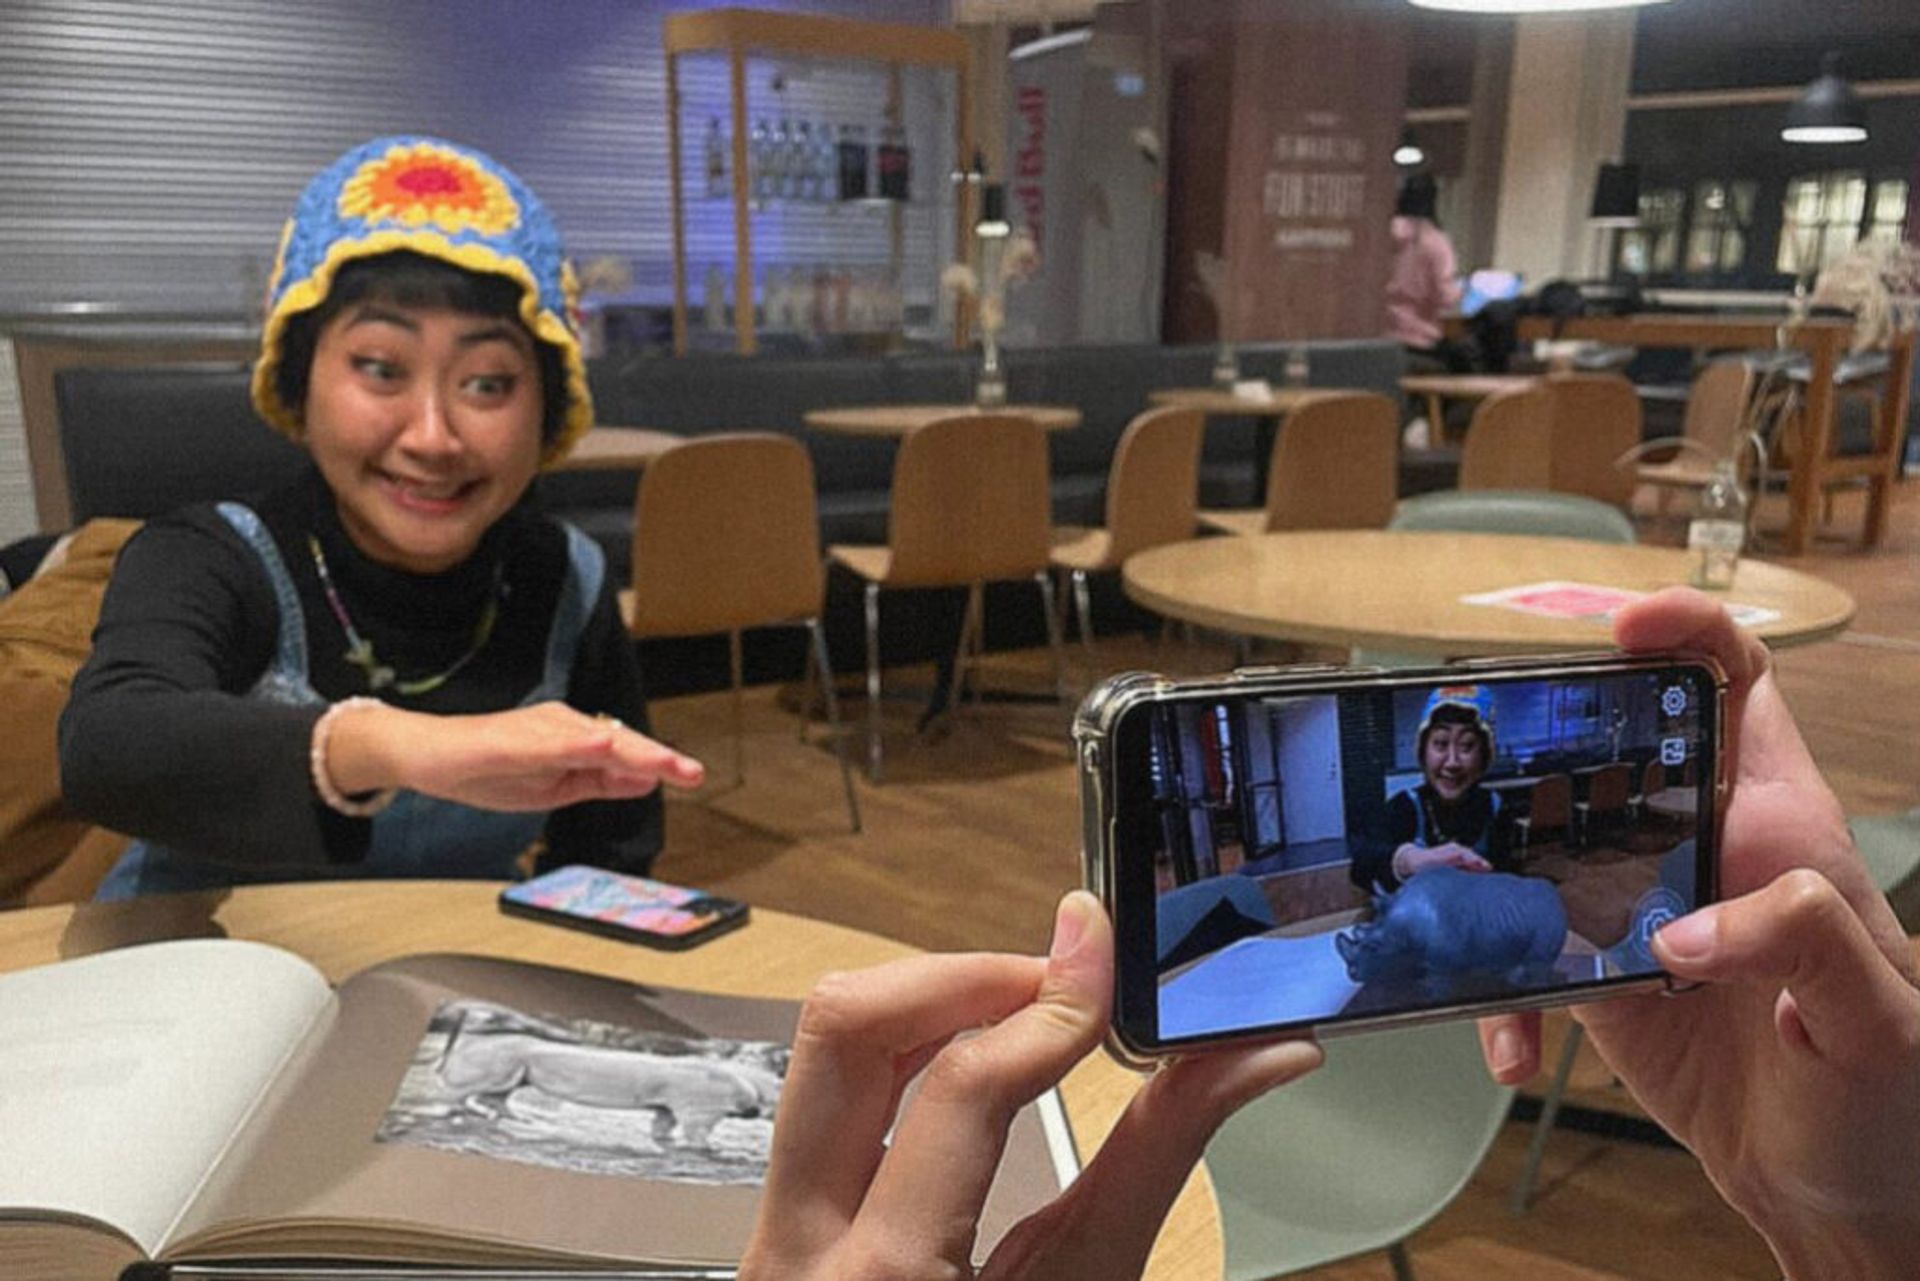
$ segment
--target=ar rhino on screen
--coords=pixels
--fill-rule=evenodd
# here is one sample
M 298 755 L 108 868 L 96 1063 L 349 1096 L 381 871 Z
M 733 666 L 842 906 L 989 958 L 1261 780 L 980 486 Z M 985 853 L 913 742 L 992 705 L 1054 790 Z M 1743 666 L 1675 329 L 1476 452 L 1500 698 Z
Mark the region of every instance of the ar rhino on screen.
M 1337 934 L 1334 942 L 1353 982 L 1421 979 L 1442 987 L 1452 977 L 1473 974 L 1503 975 L 1516 984 L 1530 986 L 1546 981 L 1565 943 L 1569 923 L 1556 886 L 1541 878 L 1437 867 L 1414 876 L 1395 893 L 1376 895 L 1374 917 Z

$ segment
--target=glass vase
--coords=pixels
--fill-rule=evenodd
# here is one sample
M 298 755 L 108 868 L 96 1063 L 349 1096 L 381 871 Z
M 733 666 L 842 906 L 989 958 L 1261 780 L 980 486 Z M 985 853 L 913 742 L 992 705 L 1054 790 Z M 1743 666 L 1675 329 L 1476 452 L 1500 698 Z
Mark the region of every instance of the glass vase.
M 1212 369 L 1212 382 L 1216 388 L 1230 391 L 1239 379 L 1240 373 L 1236 348 L 1231 341 L 1222 340 L 1218 345 Z
M 1007 401 L 1007 386 L 996 336 L 992 331 L 982 331 L 982 357 L 975 388 L 975 404 L 987 408 L 1003 406 Z

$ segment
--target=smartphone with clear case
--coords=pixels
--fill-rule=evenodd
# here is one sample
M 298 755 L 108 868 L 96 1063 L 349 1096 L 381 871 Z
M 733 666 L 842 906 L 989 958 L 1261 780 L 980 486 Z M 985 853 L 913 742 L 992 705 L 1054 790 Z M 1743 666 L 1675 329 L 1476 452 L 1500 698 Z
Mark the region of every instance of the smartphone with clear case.
M 1292 1034 L 1329 1035 L 1424 1021 L 1570 1003 L 1672 986 L 1648 947 L 1654 931 L 1715 898 L 1726 679 L 1716 664 L 1700 656 L 1599 654 L 1477 661 L 1427 669 L 1250 668 L 1211 678 L 1175 680 L 1142 671 L 1115 676 L 1090 693 L 1075 718 L 1087 886 L 1105 902 L 1116 931 L 1116 987 L 1108 1048 L 1134 1066 L 1199 1048 Z

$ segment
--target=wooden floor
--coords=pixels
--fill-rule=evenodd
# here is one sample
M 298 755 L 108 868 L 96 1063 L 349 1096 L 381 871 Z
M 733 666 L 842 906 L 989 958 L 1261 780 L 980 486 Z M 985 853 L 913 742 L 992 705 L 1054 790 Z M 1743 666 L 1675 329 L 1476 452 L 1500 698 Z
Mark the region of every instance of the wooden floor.
M 714 784 L 669 808 L 668 849 L 656 870 L 665 878 L 899 938 L 928 949 L 1044 949 L 1053 901 L 1079 880 L 1077 800 L 1062 707 L 992 703 L 961 714 L 932 739 L 914 733 L 912 702 L 886 703 L 888 781 L 878 787 L 857 783 L 867 831 L 850 835 L 833 755 L 817 728 L 803 747 L 783 692 L 766 686 L 746 694 L 746 783 L 732 786 L 727 695 L 705 695 L 655 704 L 656 731 L 707 760 Z M 1770 1279 L 1778 1276 L 1764 1247 L 1716 1197 L 1683 1151 L 1562 1131 L 1551 1141 L 1537 1205 L 1518 1219 L 1504 1208 L 1532 1127 L 1513 1122 L 1464 1195 L 1412 1243 L 1422 1281 L 1606 1281 L 1613 1278 Z M 1886 813 L 1920 805 L 1920 759 L 1913 728 L 1920 688 L 1920 478 L 1900 485 L 1888 539 L 1871 555 L 1854 547 L 1862 499 L 1840 496 L 1831 530 L 1806 557 L 1781 562 L 1825 576 L 1853 593 L 1860 608 L 1851 631 L 1837 640 L 1778 654 L 1779 679 L 1816 755 L 1851 814 Z M 1110 638 L 1099 646 L 1100 673 L 1138 665 L 1179 672 L 1216 670 L 1228 660 L 1224 647 Z M 1044 655 L 1016 655 L 996 662 L 995 684 L 1038 693 L 1049 683 Z M 1340 1281 L 1391 1277 L 1381 1255 L 1305 1274 Z M 1590 1064 L 1579 1077 L 1602 1107 L 1608 1084 Z M 1761 510 L 1762 529 L 1784 525 L 1784 503 L 1770 498 Z M 1076 652 L 1068 678 L 1079 689 L 1094 675 Z M 889 671 L 889 685 L 924 684 L 926 673 Z M 1643 526 L 1646 541 L 1674 541 L 1678 528 Z

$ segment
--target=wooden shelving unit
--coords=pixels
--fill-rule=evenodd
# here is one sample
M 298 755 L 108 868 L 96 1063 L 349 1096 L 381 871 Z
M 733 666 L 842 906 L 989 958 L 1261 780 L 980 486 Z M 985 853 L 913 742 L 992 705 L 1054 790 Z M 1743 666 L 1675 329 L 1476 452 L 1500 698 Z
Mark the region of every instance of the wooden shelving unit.
M 900 124 L 902 70 L 911 67 L 954 72 L 956 89 L 954 120 L 955 157 L 972 155 L 970 49 L 966 37 L 956 31 L 930 26 L 882 23 L 737 8 L 724 8 L 668 15 L 664 23 L 673 246 L 673 338 L 676 355 L 688 349 L 686 218 L 678 59 L 685 55 L 720 54 L 727 57 L 731 122 L 731 195 L 735 238 L 734 323 L 737 351 L 750 355 L 757 350 L 750 196 L 747 60 L 750 56 L 796 56 L 828 60 L 873 62 L 887 66 L 891 78 L 888 113 L 891 123 Z M 964 260 L 972 217 L 970 188 L 960 186 L 955 224 L 955 258 Z M 894 262 L 899 263 L 902 239 L 901 211 L 896 207 L 889 218 Z

